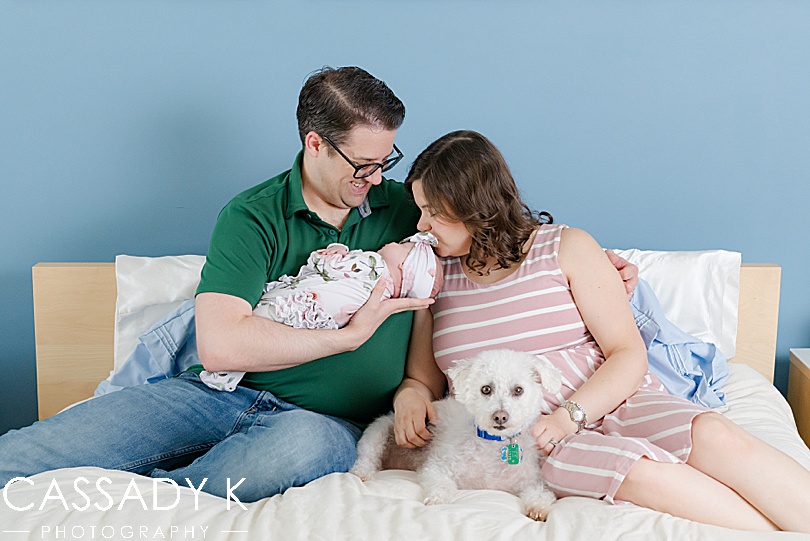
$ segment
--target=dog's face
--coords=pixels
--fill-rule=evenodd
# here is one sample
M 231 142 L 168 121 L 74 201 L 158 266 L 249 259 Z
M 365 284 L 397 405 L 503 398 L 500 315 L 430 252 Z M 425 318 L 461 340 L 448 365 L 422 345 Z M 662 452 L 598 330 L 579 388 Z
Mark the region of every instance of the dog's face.
M 459 361 L 447 371 L 454 388 L 456 400 L 464 404 L 473 416 L 478 426 L 493 435 L 510 436 L 527 428 L 540 414 L 544 391 L 555 393 L 559 391 L 561 383 L 561 373 L 545 359 L 531 354 L 509 350 L 492 350 L 480 353 L 470 359 Z

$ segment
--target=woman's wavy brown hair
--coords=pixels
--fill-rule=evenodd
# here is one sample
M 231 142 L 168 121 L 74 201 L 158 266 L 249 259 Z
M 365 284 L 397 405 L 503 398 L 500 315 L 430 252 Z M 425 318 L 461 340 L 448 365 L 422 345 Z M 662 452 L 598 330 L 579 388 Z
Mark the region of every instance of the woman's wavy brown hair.
M 412 164 L 405 182 L 406 189 L 412 193 L 412 183 L 419 180 L 431 212 L 443 218 L 464 223 L 473 239 L 466 263 L 470 268 L 482 275 L 488 258 L 494 257 L 501 268 L 508 268 L 522 260 L 524 245 L 538 225 L 553 222 L 552 216 L 546 212 L 536 213 L 522 202 L 514 179 L 500 151 L 485 136 L 473 131 L 463 130 L 449 133 L 429 145 Z

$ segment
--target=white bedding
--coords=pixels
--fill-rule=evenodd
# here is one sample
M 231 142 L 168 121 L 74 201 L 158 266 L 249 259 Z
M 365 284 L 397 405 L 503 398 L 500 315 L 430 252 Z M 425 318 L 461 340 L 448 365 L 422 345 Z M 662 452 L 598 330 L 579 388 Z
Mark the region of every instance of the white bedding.
M 159 484 L 155 487 L 151 479 L 132 474 L 92 468 L 72 468 L 43 473 L 29 478 L 33 485 L 22 482 L 11 486 L 0 505 L 0 539 L 232 539 L 333 540 L 337 539 L 470 540 L 500 539 L 565 540 L 642 540 L 659 539 L 688 540 L 809 539 L 805 534 L 753 534 L 702 525 L 630 505 L 612 506 L 599 501 L 582 498 L 564 498 L 554 505 L 547 523 L 537 523 L 523 516 L 518 499 L 507 493 L 492 491 L 459 491 L 451 504 L 427 507 L 421 503 L 421 490 L 412 472 L 394 471 L 381 472 L 365 484 L 350 474 L 332 474 L 301 487 L 242 507 L 233 502 L 229 511 L 225 500 L 201 492 L 197 497 L 191 489 Z M 725 415 L 787 453 L 810 469 L 810 452 L 798 436 L 790 408 L 779 392 L 759 374 L 745 365 L 732 365 L 725 390 L 729 406 Z M 74 489 L 74 480 L 82 475 L 90 482 L 78 485 L 87 497 Z M 32 506 L 28 511 L 14 511 L 8 503 L 17 507 Z M 88 504 L 88 510 L 73 509 Z M 96 508 L 110 506 L 105 512 Z

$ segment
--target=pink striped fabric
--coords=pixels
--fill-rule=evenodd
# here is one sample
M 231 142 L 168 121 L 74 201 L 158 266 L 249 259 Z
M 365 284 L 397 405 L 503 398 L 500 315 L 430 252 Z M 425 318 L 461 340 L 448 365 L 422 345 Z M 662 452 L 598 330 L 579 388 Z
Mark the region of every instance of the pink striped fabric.
M 557 260 L 561 232 L 566 225 L 542 225 L 526 258 L 519 268 L 508 277 L 493 284 L 480 285 L 468 280 L 457 257 L 443 260 L 444 286 L 432 308 L 434 319 L 433 347 L 437 364 L 444 372 L 458 360 L 468 358 L 483 350 L 503 348 L 529 352 L 546 358 L 563 372 L 563 387 L 556 395 L 547 393 L 543 413 L 551 413 L 595 372 L 605 359 L 583 322 Z M 641 457 L 669 463 L 685 461 L 691 449 L 691 423 L 695 416 L 707 410 L 680 398 L 668 395 L 654 374 L 648 373 L 639 391 L 613 412 L 589 426 L 586 431 L 566 437 L 546 461 L 543 470 L 546 481 L 558 496 L 576 495 L 603 498 L 610 502 L 630 468 Z

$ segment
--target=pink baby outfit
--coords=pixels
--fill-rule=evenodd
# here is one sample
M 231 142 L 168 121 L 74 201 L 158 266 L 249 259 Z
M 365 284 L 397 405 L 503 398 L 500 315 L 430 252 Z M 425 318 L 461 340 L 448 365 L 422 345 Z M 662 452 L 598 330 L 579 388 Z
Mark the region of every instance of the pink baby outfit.
M 444 271 L 444 286 L 431 309 L 434 315 L 433 346 L 437 364 L 444 372 L 458 360 L 468 358 L 483 350 L 503 348 L 529 352 L 544 357 L 562 371 L 562 388 L 558 394 L 547 393 L 543 413 L 552 413 L 592 375 L 605 359 L 583 322 L 557 260 L 561 231 L 567 226 L 554 224 L 541 226 L 524 261 L 514 273 L 491 285 L 478 285 L 467 278 L 458 257 L 442 260 Z M 708 410 L 666 392 L 656 376 L 648 372 L 639 390 L 614 411 L 590 424 L 581 433 L 568 435 L 556 446 L 543 467 L 544 478 L 559 497 L 575 495 L 604 499 L 611 502 L 630 468 L 641 457 L 668 463 L 685 462 L 691 450 L 691 423 L 695 416 Z

